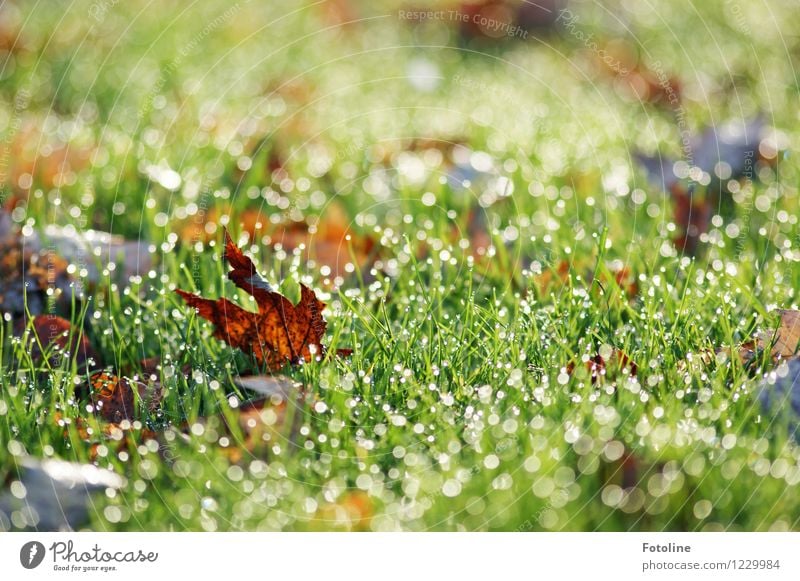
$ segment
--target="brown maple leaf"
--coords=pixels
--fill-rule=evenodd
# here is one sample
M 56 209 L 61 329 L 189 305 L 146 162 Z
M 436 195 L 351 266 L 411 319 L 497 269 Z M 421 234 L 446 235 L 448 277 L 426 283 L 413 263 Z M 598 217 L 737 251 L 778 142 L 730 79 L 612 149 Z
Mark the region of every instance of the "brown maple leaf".
M 226 242 L 224 256 L 232 268 L 227 276 L 237 286 L 255 298 L 259 309 L 257 313 L 246 310 L 225 298 L 214 300 L 206 299 L 178 289 L 177 293 L 191 306 L 197 309 L 198 314 L 215 325 L 214 336 L 237 348 L 254 355 L 258 361 L 273 370 L 281 369 L 286 363 L 295 364 L 323 354 L 324 348 L 321 342 L 326 329 L 326 323 L 321 314 L 326 304 L 319 300 L 311 289 L 301 284 L 301 301 L 296 305 L 274 290 L 257 272 L 253 262 L 234 244 L 226 230 L 225 235 Z

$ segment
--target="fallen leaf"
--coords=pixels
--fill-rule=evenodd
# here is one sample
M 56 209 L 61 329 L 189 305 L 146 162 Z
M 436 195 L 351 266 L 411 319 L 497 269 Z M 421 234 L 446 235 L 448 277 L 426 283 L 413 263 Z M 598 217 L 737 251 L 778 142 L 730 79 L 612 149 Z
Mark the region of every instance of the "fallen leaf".
M 766 129 L 763 115 L 750 120 L 733 119 L 715 126 L 706 127 L 689 142 L 684 162 L 708 175 L 711 181 L 703 195 L 698 194 L 684 176 L 679 177 L 675 174 L 676 160 L 660 154 L 653 156 L 636 151 L 633 155 L 644 170 L 651 184 L 669 195 L 673 202 L 673 219 L 679 230 L 674 242 L 677 249 L 689 255 L 697 254 L 700 237 L 709 230 L 712 215 L 719 210 L 720 201 L 719 194 L 728 191 L 728 184 L 732 180 L 752 180 L 758 176 L 756 162 L 774 163 L 782 149 L 786 147 L 786 137 L 779 131 Z
M 638 294 L 639 290 L 637 279 L 629 267 L 625 266 L 620 267 L 615 269 L 611 269 L 611 273 L 614 277 L 615 282 L 625 293 L 629 298 L 633 298 Z
M 739 357 L 743 364 L 747 364 L 751 362 L 755 357 L 757 353 L 757 349 L 756 342 L 751 340 L 752 341 L 747 341 L 740 345 L 738 352 Z M 721 351 L 726 353 L 726 355 L 730 356 L 730 350 L 726 349 Z
M 466 233 L 470 244 L 470 248 L 472 256 L 477 259 L 490 253 L 493 242 L 488 221 L 488 217 L 484 209 L 471 208 L 467 218 L 467 229 Z
M 223 447 L 224 452 L 230 461 L 236 463 L 241 461 L 246 453 L 255 457 L 267 457 L 272 447 L 276 445 L 289 449 L 296 447 L 299 434 L 300 421 L 291 421 L 291 427 L 287 427 L 287 423 L 293 415 L 289 412 L 304 405 L 304 394 L 300 384 L 279 375 L 274 381 L 265 376 L 242 378 L 236 382 L 243 387 L 265 395 L 255 400 L 242 402 L 228 413 L 202 418 L 198 422 L 205 426 L 206 432 L 214 431 L 220 436 L 219 441 L 228 440 Z
M 587 286 L 591 287 L 593 282 L 595 265 L 589 260 L 568 262 L 562 259 L 556 266 L 543 272 L 535 278 L 536 289 L 541 297 L 569 283 L 570 279 L 570 272 L 574 271 L 581 275 Z M 610 289 L 609 285 L 617 285 L 627 299 L 635 298 L 639 290 L 637 279 L 630 267 L 623 264 L 619 261 L 613 261 L 602 266 L 598 279 L 606 294 Z
M 105 372 L 98 372 L 90 376 L 89 383 L 89 397 L 92 403 L 95 415 L 108 422 L 118 424 L 124 420 L 132 421 L 135 416 L 135 398 L 130 380 Z M 138 387 L 140 382 L 136 382 Z
M 569 280 L 570 264 L 567 260 L 561 260 L 555 268 L 550 268 L 536 277 L 536 289 L 541 297 L 546 295 L 557 287 L 567 284 Z
M 779 325 L 775 331 L 769 331 L 761 333 L 757 338 L 757 346 L 761 349 L 767 349 L 771 347 L 771 354 L 774 359 L 781 358 L 786 359 L 796 355 L 800 341 L 800 311 L 796 310 L 781 309 L 776 311 L 780 317 Z
M 0 496 L 0 525 L 10 523 L 14 529 L 45 531 L 71 531 L 88 521 L 91 494 L 109 489 L 122 489 L 126 483 L 125 479 L 114 472 L 88 464 L 71 463 L 58 460 L 36 460 L 32 458 L 24 458 L 17 467 L 20 474 L 18 481 L 25 487 L 25 499 L 18 499 L 10 491 L 3 492 Z M 19 518 L 10 519 L 12 512 L 18 512 Z
M 330 271 L 329 276 L 335 278 L 347 275 L 348 264 L 352 264 L 363 271 L 368 269 L 377 257 L 377 246 L 371 237 L 356 234 L 350 228 L 350 223 L 342 207 L 337 204 L 330 204 L 320 218 L 313 226 L 305 222 L 290 222 L 277 225 L 269 234 L 269 243 L 274 246 L 278 243 L 287 254 L 302 248 L 302 257 L 305 262 L 312 261 L 318 265 L 327 267 Z
M 678 234 L 672 239 L 676 249 L 689 256 L 696 256 L 701 236 L 709 231 L 712 216 L 715 205 L 708 194 L 703 196 L 695 195 L 692 190 L 685 191 L 676 186 L 673 190 L 673 201 L 674 205 L 673 214 L 675 223 L 679 229 Z
M 63 436 L 65 440 L 70 440 L 70 432 L 73 428 L 79 439 L 89 445 L 89 459 L 94 462 L 98 457 L 98 450 L 101 445 L 115 449 L 117 452 L 129 449 L 133 446 L 137 446 L 150 440 L 158 441 L 160 445 L 159 434 L 148 428 L 141 426 L 137 422 L 107 423 L 102 418 L 98 418 L 97 430 L 87 418 L 79 417 L 68 418 L 59 412 L 55 412 L 52 419 L 59 427 L 63 428 Z
M 287 434 L 285 429 L 289 407 L 288 400 L 281 400 L 277 404 L 272 396 L 252 401 L 239 405 L 235 431 L 227 421 L 228 432 L 234 435 L 234 446 L 228 448 L 227 453 L 230 460 L 236 462 L 241 460 L 244 451 L 256 456 L 268 454 L 270 448 L 276 444 L 289 448 L 296 444 L 296 439 L 299 431 L 293 428 L 292 433 Z M 237 430 L 242 435 L 240 440 L 236 435 Z
M 230 224 L 236 224 L 249 235 L 249 239 L 274 247 L 278 246 L 289 255 L 298 250 L 304 262 L 312 261 L 318 267 L 327 267 L 326 276 L 334 279 L 350 274 L 348 265 L 352 264 L 362 272 L 367 272 L 378 256 L 378 247 L 372 237 L 360 234 L 351 229 L 350 222 L 343 208 L 337 204 L 329 204 L 317 220 L 283 220 L 275 225 L 263 211 L 248 209 L 238 212 L 222 212 L 212 207 L 202 219 L 188 222 L 182 227 L 180 235 L 182 240 L 192 243 L 199 241 L 206 242 L 215 239 L 221 215 L 231 215 Z
M 224 257 L 233 268 L 228 274 L 228 278 L 255 298 L 259 309 L 257 313 L 247 311 L 225 298 L 215 300 L 205 299 L 182 290 L 175 291 L 191 306 L 197 309 L 198 314 L 215 325 L 214 336 L 237 348 L 254 355 L 260 364 L 266 364 L 269 369 L 278 370 L 288 363 L 293 364 L 311 360 L 324 354 L 324 348 L 321 342 L 326 329 L 326 323 L 321 314 L 325 306 L 311 289 L 301 284 L 301 301 L 296 305 L 274 290 L 257 272 L 253 263 L 233 242 L 226 231 L 226 244 Z
M 192 369 L 188 363 L 178 368 L 175 362 L 169 360 L 165 362 L 159 357 L 149 357 L 140 361 L 138 367 L 127 367 L 125 373 L 135 381 L 146 384 L 147 390 L 139 389 L 140 396 L 147 404 L 149 410 L 154 411 L 163 394 L 162 379 L 167 379 L 177 374 L 181 375 L 185 378 L 191 377 Z
M 100 364 L 100 358 L 81 329 L 73 327 L 69 321 L 56 315 L 38 315 L 33 318 L 31 326 L 33 334 L 33 340 L 29 351 L 34 362 L 40 363 L 48 354 L 50 366 L 59 366 L 61 355 L 66 355 L 74 359 L 79 368 L 84 367 L 92 368 Z M 18 326 L 24 328 L 24 322 Z
M 552 31 L 558 23 L 564 0 L 537 0 L 537 2 L 518 2 L 506 0 L 472 0 L 458 5 L 458 13 L 452 20 L 459 25 L 459 33 L 464 41 L 498 42 L 503 40 L 526 39 L 530 36 L 541 36 Z
M 677 233 L 672 242 L 678 250 L 687 255 L 692 256 L 696 255 L 701 236 L 709 230 L 713 213 L 716 206 L 716 198 L 709 189 L 704 195 L 696 194 L 694 188 L 684 181 L 679 179 L 673 172 L 673 160 L 659 156 L 652 157 L 641 154 L 634 154 L 646 171 L 649 181 L 656 187 L 668 193 L 673 205 L 673 220 L 677 227 Z
M 780 309 L 776 311 L 780 317 L 778 327 L 773 330 L 763 331 L 756 334 L 754 338 L 743 342 L 735 351 L 728 347 L 717 349 L 716 353 L 731 357 L 735 353 L 742 364 L 747 365 L 754 361 L 756 357 L 768 350 L 771 358 L 775 363 L 796 357 L 800 340 L 800 311 L 787 309 Z
M 458 18 L 460 33 L 464 39 L 496 39 L 507 37 L 507 30 L 514 26 L 515 18 L 513 8 L 508 1 L 501 0 L 481 0 L 483 1 L 465 3 L 460 6 Z
M 0 177 L 0 185 L 5 185 L 7 189 L 28 199 L 32 190 L 39 187 L 45 191 L 66 186 L 82 170 L 90 166 L 95 149 L 80 139 L 65 142 L 61 136 L 45 130 L 46 120 L 43 116 L 29 115 L 23 119 L 17 131 L 6 135 L 9 155 L 5 158 L 8 163 Z M 22 188 L 20 184 L 27 179 L 31 180 L 33 187 Z
M 374 512 L 374 505 L 372 500 L 366 492 L 359 490 L 352 490 L 344 493 L 334 502 L 323 504 L 317 511 L 314 516 L 316 527 L 322 530 L 341 529 L 349 531 L 368 531 Z

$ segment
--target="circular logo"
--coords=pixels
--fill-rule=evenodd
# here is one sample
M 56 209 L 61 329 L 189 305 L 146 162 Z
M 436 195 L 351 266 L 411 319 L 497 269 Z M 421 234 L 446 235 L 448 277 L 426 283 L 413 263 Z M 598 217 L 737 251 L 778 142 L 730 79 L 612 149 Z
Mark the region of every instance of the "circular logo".
M 33 569 L 40 565 L 45 556 L 45 548 L 43 544 L 37 541 L 30 541 L 23 545 L 20 551 L 20 561 L 23 567 L 27 569 Z

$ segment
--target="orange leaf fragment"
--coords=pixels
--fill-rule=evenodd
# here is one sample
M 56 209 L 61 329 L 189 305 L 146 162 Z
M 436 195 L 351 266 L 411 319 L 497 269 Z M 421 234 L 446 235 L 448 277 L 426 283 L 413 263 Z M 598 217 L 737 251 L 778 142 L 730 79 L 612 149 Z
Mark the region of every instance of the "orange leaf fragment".
M 313 290 L 301 284 L 301 299 L 297 306 L 275 290 L 258 274 L 252 261 L 241 252 L 226 231 L 225 235 L 226 243 L 224 257 L 233 269 L 226 275 L 235 285 L 255 298 L 259 309 L 257 313 L 246 310 L 225 298 L 214 300 L 206 299 L 182 290 L 175 290 L 189 305 L 197 309 L 198 314 L 215 325 L 214 336 L 243 351 L 253 354 L 260 363 L 273 370 L 281 369 L 286 363 L 295 364 L 323 354 L 324 348 L 321 342 L 326 329 L 326 323 L 321 314 L 326 305 L 319 300 Z
M 211 208 L 201 220 L 196 219 L 185 224 L 181 231 L 181 239 L 188 242 L 202 241 L 207 242 L 216 238 L 217 224 L 221 219 L 221 215 L 230 215 L 230 224 L 238 224 L 242 232 L 249 233 L 250 239 L 274 246 L 279 245 L 288 254 L 298 252 L 305 262 L 314 261 L 318 267 L 326 266 L 332 279 L 349 276 L 349 263 L 367 274 L 378 257 L 379 249 L 374 239 L 367 235 L 357 233 L 349 227 L 351 222 L 342 206 L 334 203 L 327 207 L 325 213 L 312 223 L 306 221 L 286 220 L 274 224 L 263 211 L 251 208 L 236 212 L 229 208 Z
M 90 397 L 96 415 L 106 421 L 114 423 L 119 423 L 124 420 L 133 420 L 135 411 L 134 394 L 129 381 L 125 378 L 110 374 L 106 372 L 101 372 L 90 375 Z
M 368 531 L 375 511 L 372 500 L 365 491 L 357 490 L 351 490 L 346 492 L 336 500 L 336 502 L 323 504 L 317 511 L 314 517 L 314 529 L 327 530 Z

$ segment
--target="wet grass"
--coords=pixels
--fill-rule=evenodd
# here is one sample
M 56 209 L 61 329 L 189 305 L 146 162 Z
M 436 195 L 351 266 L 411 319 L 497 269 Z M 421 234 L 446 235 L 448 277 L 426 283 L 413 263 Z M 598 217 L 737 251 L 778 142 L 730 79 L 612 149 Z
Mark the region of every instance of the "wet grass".
M 108 368 L 129 376 L 141 372 L 143 358 L 159 357 L 165 395 L 157 413 L 139 402 L 138 418 L 123 441 L 109 440 L 77 394 L 87 375 L 70 357 L 54 366 L 36 359 L 5 318 L 0 394 L 0 481 L 11 483 L 22 455 L 98 463 L 127 477 L 127 487 L 94 497 L 88 528 L 100 530 L 797 530 L 800 525 L 800 457 L 791 416 L 761 409 L 758 385 L 777 367 L 763 355 L 745 365 L 736 355 L 740 343 L 776 325 L 773 308 L 798 308 L 798 162 L 788 154 L 742 183 L 741 191 L 715 208 L 711 227 L 694 258 L 676 251 L 671 199 L 649 183 L 629 153 L 636 148 L 680 155 L 674 107 L 634 100 L 597 70 L 578 39 L 563 32 L 539 40 L 462 46 L 446 22 L 415 26 L 397 19 L 397 6 L 363 9 L 374 21 L 333 30 L 312 6 L 283 17 L 243 3 L 225 17 L 226 5 L 214 3 L 158 15 L 140 12 L 139 3 L 109 5 L 100 19 L 87 2 L 57 16 L 40 7 L 20 9 L 28 49 L 10 53 L 14 64 L 0 92 L 10 154 L 8 194 L 22 197 L 13 220 L 36 231 L 50 224 L 102 229 L 150 244 L 156 261 L 145 277 L 115 284 L 108 272 L 63 314 L 85 332 Z M 173 291 L 176 287 L 256 306 L 226 281 L 221 253 L 222 219 L 268 279 L 290 297 L 304 281 L 327 303 L 328 349 L 353 348 L 353 354 L 281 370 L 304 386 L 305 402 L 287 406 L 285 426 L 254 454 L 240 431 L 224 432 L 219 415 L 236 422 L 240 403 L 255 397 L 235 385 L 236 376 L 261 372 L 254 359 L 211 337 L 212 326 L 192 313 Z M 779 36 L 798 16 L 776 4 L 781 26 L 774 35 L 745 36 L 721 3 L 698 20 L 665 6 L 661 25 L 638 15 L 630 44 L 649 38 L 647 53 L 684 82 L 684 112 L 693 130 L 728 118 L 748 119 L 763 109 L 792 144 L 796 136 L 795 39 Z M 242 223 L 249 210 L 263 222 L 322 219 L 340 207 L 354 239 L 373 238 L 378 259 L 338 278 L 261 236 L 252 241 Z M 40 160 L 30 172 L 20 140 L 35 152 L 61 145 L 74 155 L 56 171 Z M 580 12 L 580 24 L 603 39 L 612 36 L 607 14 L 597 7 Z M 412 79 L 421 62 L 435 79 L 432 89 Z M 34 524 L 18 513 L 0 521 L 4 528 Z M 186 235 L 191 224 L 209 225 L 207 238 Z M 93 429 L 89 444 L 77 424 L 79 418 Z M 272 156 L 281 157 L 282 172 L 267 167 Z

